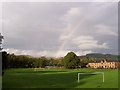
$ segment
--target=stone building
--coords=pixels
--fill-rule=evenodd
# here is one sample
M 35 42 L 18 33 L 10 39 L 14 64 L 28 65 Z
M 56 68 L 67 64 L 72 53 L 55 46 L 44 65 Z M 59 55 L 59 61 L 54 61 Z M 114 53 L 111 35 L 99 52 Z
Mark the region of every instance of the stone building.
M 102 60 L 102 61 L 90 63 L 89 63 L 85 66 L 91 68 L 97 68 L 95 69 L 100 68 L 114 69 L 120 68 L 120 62 L 116 61 L 112 61 Z

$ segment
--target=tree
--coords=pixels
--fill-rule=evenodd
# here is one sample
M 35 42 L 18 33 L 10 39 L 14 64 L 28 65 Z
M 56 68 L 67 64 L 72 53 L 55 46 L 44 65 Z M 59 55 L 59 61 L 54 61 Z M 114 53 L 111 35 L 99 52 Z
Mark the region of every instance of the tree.
M 7 53 L 5 52 L 1 52 L 2 49 L 1 45 L 2 43 L 2 39 L 4 39 L 2 35 L 1 34 L 0 32 L 0 69 L 2 69 L 2 73 L 0 70 L 0 76 L 2 74 L 3 75 L 4 74 L 4 70 L 6 67 L 6 62 L 7 58 L 6 60 Z M 2 63 L 1 64 L 1 62 L 2 62 Z
M 64 58 L 63 63 L 64 63 L 64 67 L 69 69 L 73 69 L 78 67 L 80 65 L 80 61 L 78 56 L 73 52 L 69 52 Z
M 41 57 L 40 59 L 39 57 L 39 67 L 44 68 L 46 64 L 46 58 L 45 57 Z
M 82 57 L 78 57 L 80 58 L 80 64 L 81 68 L 87 67 L 86 66 L 87 64 L 93 62 L 95 62 L 95 58 L 86 56 Z
M 3 51 L 5 52 L 0 52 L 2 55 L 2 76 L 4 73 L 4 71 L 7 67 L 8 69 L 8 63 L 7 56 L 7 52 Z
M 1 43 L 2 45 L 2 39 L 4 39 L 2 35 L 1 34 L 0 32 L 0 50 L 2 50 Z

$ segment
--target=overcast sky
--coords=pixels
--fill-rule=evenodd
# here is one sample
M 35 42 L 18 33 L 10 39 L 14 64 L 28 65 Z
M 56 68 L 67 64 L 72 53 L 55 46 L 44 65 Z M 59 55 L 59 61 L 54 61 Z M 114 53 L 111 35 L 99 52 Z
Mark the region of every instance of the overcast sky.
M 78 55 L 84 55 L 88 53 L 104 53 L 117 54 L 118 52 L 118 8 L 117 3 L 113 2 L 112 3 L 98 2 L 84 2 L 86 3 L 80 2 L 65 2 L 12 2 L 5 2 L 3 3 L 2 4 L 2 34 L 4 35 L 3 48 L 8 52 L 17 54 L 37 56 L 53 56 L 57 57 L 67 55 L 65 54 L 69 51 L 73 51 Z

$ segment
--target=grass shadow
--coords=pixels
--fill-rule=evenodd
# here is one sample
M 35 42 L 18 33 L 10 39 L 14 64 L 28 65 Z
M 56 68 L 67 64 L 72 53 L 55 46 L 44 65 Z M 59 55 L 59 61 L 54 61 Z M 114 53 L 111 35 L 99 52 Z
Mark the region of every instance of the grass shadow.
M 18 75 L 12 75 L 14 76 L 10 75 L 11 76 L 8 75 L 3 77 L 3 88 L 73 88 L 86 83 L 85 81 L 81 81 L 79 84 L 77 81 L 77 72 L 63 73 L 59 73 L 58 75 L 58 72 L 67 72 L 65 71 L 37 71 L 37 72 L 33 74 L 33 72 L 31 75 L 29 71 L 29 75 L 26 75 L 24 71 L 23 75 L 21 72 L 21 75 L 17 76 Z M 86 75 L 82 77 L 81 78 L 81 79 L 88 78 L 93 75 Z M 39 75 L 39 73 L 51 73 L 49 74 L 45 74 Z
M 95 74 L 80 74 L 79 78 L 81 79 L 85 79 L 91 77 L 91 76 L 95 76 Z
M 68 72 L 66 71 L 53 71 L 47 70 L 45 71 L 36 71 L 36 73 L 57 73 Z

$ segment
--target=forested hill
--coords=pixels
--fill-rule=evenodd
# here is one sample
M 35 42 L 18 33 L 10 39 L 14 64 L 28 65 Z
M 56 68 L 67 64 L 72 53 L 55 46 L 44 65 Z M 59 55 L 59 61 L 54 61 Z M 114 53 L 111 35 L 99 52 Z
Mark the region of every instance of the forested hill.
M 84 57 L 94 58 L 99 61 L 100 60 L 106 59 L 115 61 L 119 60 L 120 58 L 120 55 L 116 55 L 108 54 L 94 53 L 90 53 L 92 54 L 86 54 L 86 56 Z M 118 59 L 118 58 L 119 58 L 119 59 Z

